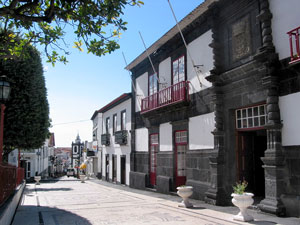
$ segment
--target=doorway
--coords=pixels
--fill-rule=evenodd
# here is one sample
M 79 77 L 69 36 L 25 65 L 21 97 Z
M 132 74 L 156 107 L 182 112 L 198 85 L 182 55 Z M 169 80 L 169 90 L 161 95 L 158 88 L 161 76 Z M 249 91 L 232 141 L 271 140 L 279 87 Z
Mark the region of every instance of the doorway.
M 112 155 L 112 170 L 113 168 L 112 175 L 112 182 L 117 182 L 117 155 Z
M 124 184 L 125 186 L 126 180 L 126 156 L 121 156 L 121 167 L 120 165 L 121 172 L 120 170 L 121 178 L 121 184 Z
M 262 129 L 261 130 L 241 131 L 237 131 L 237 149 L 236 153 L 237 163 L 236 162 L 237 168 L 237 181 L 241 181 L 246 180 L 248 183 L 247 192 L 251 192 L 257 197 L 265 197 L 265 181 L 263 163 L 260 157 L 264 157 L 264 153 L 267 148 L 267 137 L 266 130 Z
M 186 154 L 188 145 L 187 140 L 187 131 L 185 130 L 183 131 L 176 131 L 175 134 L 175 181 L 176 187 L 183 185 L 185 185 L 186 181 Z
M 106 172 L 105 170 L 106 174 L 106 181 L 109 181 L 109 154 L 106 154 L 106 158 L 105 156 L 106 160 Z
M 26 179 L 30 179 L 31 175 L 31 162 L 30 161 L 26 161 Z
M 157 161 L 158 143 L 158 134 L 151 134 L 150 137 L 150 184 L 153 186 L 157 185 L 156 184 L 156 173 Z

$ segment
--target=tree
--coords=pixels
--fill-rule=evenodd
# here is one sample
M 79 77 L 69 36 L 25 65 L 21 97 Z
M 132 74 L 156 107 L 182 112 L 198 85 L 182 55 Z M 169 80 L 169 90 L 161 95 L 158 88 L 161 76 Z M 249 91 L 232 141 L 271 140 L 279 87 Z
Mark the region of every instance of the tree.
M 11 95 L 9 100 L 6 104 L 4 127 L 4 154 L 8 154 L 12 150 L 16 148 L 23 149 L 33 149 L 41 147 L 44 143 L 49 134 L 50 121 L 49 118 L 49 107 L 47 97 L 47 93 L 45 85 L 45 79 L 43 73 L 43 68 L 39 52 L 33 46 L 27 46 L 25 50 L 27 54 L 31 56 L 22 61 L 10 60 L 2 60 L 1 70 L 5 72 L 11 84 Z
M 24 47 L 30 44 L 39 44 L 44 46 L 48 62 L 52 62 L 53 66 L 58 61 L 67 62 L 66 56 L 68 54 L 64 40 L 65 30 L 66 26 L 72 26 L 76 37 L 74 43 L 74 47 L 82 51 L 83 44 L 87 47 L 87 51 L 99 56 L 109 53 L 119 48 L 117 40 L 122 31 L 126 30 L 126 22 L 122 20 L 123 10 L 126 5 L 136 5 L 140 6 L 144 2 L 136 0 L 40 0 L 0 0 L 0 22 L 2 30 L 0 34 L 0 40 L 3 44 L 0 49 L 0 59 L 15 58 L 24 57 Z M 21 42 L 15 41 L 17 36 L 21 37 Z

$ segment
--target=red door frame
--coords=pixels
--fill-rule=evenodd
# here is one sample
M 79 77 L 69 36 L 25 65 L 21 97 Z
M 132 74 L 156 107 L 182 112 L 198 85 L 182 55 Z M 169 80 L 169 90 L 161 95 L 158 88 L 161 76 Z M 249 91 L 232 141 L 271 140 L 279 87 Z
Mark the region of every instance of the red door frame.
M 149 135 L 149 168 L 150 180 L 150 184 L 154 186 L 155 184 L 156 186 L 156 174 L 157 158 L 158 144 L 159 144 L 158 142 L 153 144 L 151 138 L 152 136 L 157 135 L 157 139 L 158 137 L 158 133 L 154 133 Z M 154 148 L 154 153 L 152 156 L 152 145 Z M 154 167 L 152 169 L 152 160 L 153 162 Z
M 185 142 L 181 142 L 177 143 L 176 138 L 176 133 L 183 132 L 187 132 L 187 130 L 178 130 L 174 132 L 174 136 L 175 150 L 175 183 L 176 187 L 183 185 L 185 185 L 186 181 L 186 176 L 178 176 L 178 146 L 186 146 L 186 150 L 187 150 L 187 146 L 188 144 L 187 139 Z M 186 156 L 186 151 L 185 154 Z M 185 158 L 184 159 L 185 161 Z

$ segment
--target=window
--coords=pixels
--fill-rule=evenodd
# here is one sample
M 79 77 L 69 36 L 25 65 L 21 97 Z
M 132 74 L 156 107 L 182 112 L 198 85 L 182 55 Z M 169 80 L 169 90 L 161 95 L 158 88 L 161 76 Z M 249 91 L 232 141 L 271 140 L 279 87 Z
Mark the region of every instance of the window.
M 97 130 L 96 128 L 93 132 L 93 141 L 96 141 L 97 139 Z
M 187 131 L 177 131 L 175 134 L 175 143 L 187 143 Z
M 266 105 L 258 105 L 260 106 L 256 106 L 240 109 L 236 110 L 236 128 L 238 129 L 242 129 L 255 128 L 262 127 L 265 125 L 266 125 L 267 120 Z
M 109 133 L 110 123 L 110 118 L 108 118 L 110 117 L 106 118 L 106 127 L 105 125 L 106 129 L 106 133 L 108 134 Z
M 121 130 L 126 130 L 126 111 L 125 110 L 121 112 Z
M 173 79 L 173 84 L 175 84 L 185 80 L 185 60 L 184 56 L 181 56 L 181 57 L 173 61 L 173 69 L 172 73 Z
M 158 91 L 158 81 L 157 74 L 155 73 L 149 76 L 149 96 L 153 95 L 154 94 Z
M 117 114 L 114 114 L 113 117 L 113 135 L 117 130 Z

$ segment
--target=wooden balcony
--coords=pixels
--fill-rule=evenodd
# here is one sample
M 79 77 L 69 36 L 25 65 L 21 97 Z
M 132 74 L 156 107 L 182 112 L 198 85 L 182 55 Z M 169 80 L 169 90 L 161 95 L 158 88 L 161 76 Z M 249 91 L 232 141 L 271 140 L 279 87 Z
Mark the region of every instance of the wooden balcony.
M 163 89 L 156 93 L 141 100 L 141 114 L 164 107 L 181 102 L 188 101 L 189 99 L 189 81 L 182 81 L 167 88 Z
M 295 62 L 300 62 L 300 48 L 299 41 L 300 27 L 298 27 L 286 33 L 289 35 L 290 50 L 291 60 L 289 63 L 290 64 L 297 63 Z

